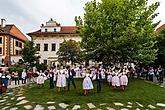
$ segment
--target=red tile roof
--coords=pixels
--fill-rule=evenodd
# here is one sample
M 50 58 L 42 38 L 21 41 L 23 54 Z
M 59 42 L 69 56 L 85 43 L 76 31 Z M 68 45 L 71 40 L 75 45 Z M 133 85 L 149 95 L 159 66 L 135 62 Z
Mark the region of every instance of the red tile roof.
M 156 32 L 160 32 L 161 30 L 161 29 L 165 28 L 165 24 L 162 25 L 156 29 Z
M 20 40 L 25 41 L 29 39 L 14 25 L 6 25 L 5 27 L 1 27 L 0 25 L 0 34 L 8 34 L 19 39 Z
M 41 34 L 48 35 L 52 34 L 50 35 L 59 34 L 77 34 L 77 27 L 75 26 L 61 26 L 61 31 L 59 32 L 41 32 L 41 29 L 37 31 L 26 34 L 30 36 L 31 35 L 40 35 Z

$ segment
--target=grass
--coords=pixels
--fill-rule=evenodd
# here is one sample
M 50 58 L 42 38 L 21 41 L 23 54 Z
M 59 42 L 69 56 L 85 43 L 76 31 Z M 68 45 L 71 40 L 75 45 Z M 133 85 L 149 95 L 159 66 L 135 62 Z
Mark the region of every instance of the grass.
M 9 108 L 18 107 L 18 110 L 24 110 L 24 105 L 20 105 L 16 106 L 16 104 L 20 101 L 17 101 L 18 96 L 15 96 L 20 94 L 20 92 L 23 92 L 23 94 L 29 102 L 25 105 L 32 105 L 34 110 L 36 104 L 39 104 L 45 107 L 45 110 L 47 110 L 48 105 L 47 104 L 48 101 L 52 101 L 55 102 L 54 106 L 55 106 L 57 110 L 61 109 L 58 104 L 63 102 L 64 103 L 69 104 L 69 109 L 73 108 L 74 105 L 77 104 L 81 106 L 80 110 L 89 109 L 87 105 L 87 103 L 93 103 L 96 107 L 101 109 L 104 110 L 107 108 L 105 107 L 111 107 L 117 109 L 115 110 L 119 110 L 122 108 L 127 108 L 128 102 L 132 102 L 133 104 L 131 109 L 129 110 L 136 110 L 134 109 L 139 108 L 142 110 L 148 109 L 147 105 L 151 104 L 157 108 L 154 110 L 161 110 L 165 108 L 156 106 L 156 103 L 160 102 L 161 103 L 165 103 L 165 88 L 160 88 L 160 85 L 157 85 L 153 83 L 149 83 L 143 80 L 137 79 L 130 79 L 127 87 L 125 92 L 122 92 L 121 88 L 120 88 L 116 91 L 114 91 L 112 87 L 108 86 L 109 85 L 105 82 L 102 83 L 102 89 L 101 93 L 97 93 L 96 90 L 96 82 L 93 82 L 94 86 L 94 88 L 91 92 L 89 96 L 83 96 L 82 81 L 84 80 L 80 79 L 75 80 L 77 88 L 75 90 L 71 84 L 71 89 L 69 92 L 65 90 L 63 90 L 59 93 L 57 92 L 57 88 L 53 89 L 49 89 L 49 81 L 46 81 L 44 87 L 43 87 L 39 89 L 37 85 L 33 83 L 29 88 L 28 86 L 20 87 L 13 89 L 9 89 L 9 92 L 12 92 L 12 94 L 8 94 L 6 93 L 0 96 L 0 100 L 4 99 L 6 96 L 6 101 L 1 103 L 0 104 L 0 110 L 4 107 L 9 106 Z M 120 102 L 124 104 L 124 107 L 115 106 L 113 102 Z M 137 102 L 141 103 L 144 107 L 142 108 L 137 105 L 136 102 Z M 107 103 L 107 105 L 99 106 L 103 103 Z M 12 97 L 15 97 L 15 100 L 11 100 Z M 23 88 L 24 90 L 21 89 Z
M 127 102 L 132 102 L 133 104 L 133 108 L 130 108 L 133 110 L 140 107 L 135 103 L 138 102 L 145 106 L 141 109 L 146 109 L 149 104 L 156 106 L 157 108 L 155 109 L 160 110 L 163 108 L 159 107 L 158 108 L 155 104 L 159 102 L 164 103 L 165 101 L 165 88 L 161 88 L 157 85 L 155 84 L 151 84 L 139 79 L 132 79 L 130 80 L 125 92 L 122 92 L 121 88 L 120 88 L 116 91 L 114 91 L 112 87 L 108 86 L 108 84 L 104 82 L 102 84 L 102 89 L 101 93 L 97 93 L 96 90 L 96 82 L 93 82 L 94 86 L 94 90 L 92 90 L 89 96 L 83 96 L 82 81 L 82 79 L 77 79 L 75 80 L 77 88 L 75 90 L 72 85 L 71 88 L 69 92 L 65 90 L 63 90 L 59 93 L 57 92 L 57 88 L 50 90 L 49 87 L 49 81 L 47 81 L 43 87 L 39 89 L 36 84 L 30 88 L 25 87 L 25 91 L 24 94 L 30 102 L 30 104 L 34 106 L 35 108 L 36 103 L 41 104 L 46 107 L 46 102 L 51 101 L 55 102 L 55 106 L 58 110 L 62 108 L 59 108 L 58 104 L 63 102 L 69 104 L 69 108 L 71 108 L 76 104 L 77 104 L 81 105 L 81 109 L 88 109 L 88 107 L 85 103 L 93 103 L 97 108 L 101 108 L 104 109 L 109 106 L 114 108 L 117 109 L 122 109 L 119 107 L 114 105 L 113 102 L 119 102 L 123 103 L 125 107 L 128 105 Z M 101 103 L 106 103 L 108 104 L 104 106 L 100 106 Z

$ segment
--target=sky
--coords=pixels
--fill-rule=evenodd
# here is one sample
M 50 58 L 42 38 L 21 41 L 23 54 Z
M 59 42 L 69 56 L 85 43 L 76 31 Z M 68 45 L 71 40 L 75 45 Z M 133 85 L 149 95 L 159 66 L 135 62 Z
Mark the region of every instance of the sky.
M 89 0 L 0 0 L 0 18 L 2 18 L 6 19 L 6 24 L 15 24 L 24 34 L 35 31 L 39 29 L 40 29 L 41 24 L 45 24 L 45 22 L 52 18 L 59 23 L 64 26 L 71 26 L 75 25 L 74 18 L 75 16 L 79 16 L 79 15 L 83 17 L 84 10 L 83 7 L 84 7 L 86 2 L 91 1 Z M 159 8 L 155 11 L 160 13 L 158 17 L 153 21 L 155 22 L 161 20 L 161 22 L 159 25 L 165 24 L 165 12 L 164 14 L 165 8 L 165 0 L 149 0 L 149 4 L 159 1 L 161 3 L 160 4 Z

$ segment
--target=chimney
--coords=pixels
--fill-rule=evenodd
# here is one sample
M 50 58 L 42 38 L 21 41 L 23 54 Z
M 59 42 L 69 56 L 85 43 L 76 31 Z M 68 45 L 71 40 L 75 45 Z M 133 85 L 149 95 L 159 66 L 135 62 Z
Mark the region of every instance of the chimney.
M 5 27 L 6 25 L 6 20 L 2 18 L 1 21 L 1 27 Z
M 44 24 L 41 24 L 41 27 L 44 27 Z

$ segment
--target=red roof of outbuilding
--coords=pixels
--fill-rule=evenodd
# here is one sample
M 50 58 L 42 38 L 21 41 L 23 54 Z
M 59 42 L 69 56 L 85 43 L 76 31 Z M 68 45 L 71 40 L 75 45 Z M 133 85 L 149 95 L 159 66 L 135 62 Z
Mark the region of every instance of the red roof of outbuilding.
M 158 32 L 162 31 L 160 30 L 164 28 L 165 28 L 165 24 L 162 25 L 155 30 Z
M 0 34 L 8 34 L 13 36 L 20 40 L 25 41 L 29 39 L 16 27 L 16 26 L 12 24 L 13 25 L 6 25 L 5 27 L 1 27 L 0 25 Z

